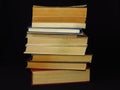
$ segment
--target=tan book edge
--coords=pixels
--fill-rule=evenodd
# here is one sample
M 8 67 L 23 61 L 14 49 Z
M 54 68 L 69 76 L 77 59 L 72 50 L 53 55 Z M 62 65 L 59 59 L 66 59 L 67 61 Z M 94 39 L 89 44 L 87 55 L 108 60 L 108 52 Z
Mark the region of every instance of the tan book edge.
M 87 46 L 86 44 L 86 46 L 72 47 L 67 46 L 69 47 L 57 47 L 45 46 L 33 45 L 29 45 L 25 47 L 27 48 L 26 49 L 24 53 L 31 54 L 54 54 L 58 55 L 56 54 L 63 55 L 85 55 L 86 50 Z
M 80 17 L 43 17 L 36 16 L 32 17 L 32 22 L 60 22 L 73 23 L 85 23 L 86 22 L 86 18 Z
M 64 8 L 66 7 L 33 7 L 33 11 L 32 9 L 33 13 L 33 16 L 46 16 L 55 17 L 53 16 L 57 17 L 55 16 L 60 17 L 86 17 L 87 12 L 87 8 L 85 7 L 83 8 L 69 7 Z
M 26 38 L 29 37 L 45 37 L 50 38 L 48 37 L 53 38 L 77 38 L 77 35 L 75 34 L 45 34 L 37 33 L 33 33 L 27 32 L 27 34 Z
M 59 69 L 72 70 L 86 70 L 86 65 L 87 67 L 86 63 L 67 63 L 61 62 L 63 63 L 57 62 L 52 63 L 50 62 L 51 63 L 47 62 L 38 62 L 32 61 L 28 61 L 27 64 L 27 68 L 41 69 Z
M 36 54 L 32 54 L 32 58 L 31 61 L 35 61 L 46 62 L 78 62 L 91 63 L 92 59 L 92 55 L 46 55 Z
M 53 46 L 74 46 L 87 45 L 88 39 L 87 35 L 86 37 L 81 37 L 83 36 L 76 38 L 59 38 L 45 37 L 34 37 L 28 36 L 27 39 L 28 37 L 27 41 L 27 45 L 34 45 L 32 44 L 36 45 L 34 44 L 39 45 L 41 45 L 50 46 L 48 45 Z
M 56 22 L 51 23 L 47 22 L 45 23 L 41 22 L 37 22 L 36 24 L 36 22 L 32 22 L 32 27 L 44 27 L 48 28 L 46 27 L 53 28 L 86 28 L 86 23 L 58 23 L 60 22 L 54 23 Z
M 32 72 L 32 85 L 37 85 L 52 84 L 59 84 L 64 83 L 62 84 L 69 83 L 84 82 L 89 82 L 90 80 L 90 69 L 86 69 L 85 71 L 81 71 L 80 69 L 80 71 L 76 70 L 48 70 L 44 71 L 40 70 L 36 71 L 38 70 L 31 70 Z

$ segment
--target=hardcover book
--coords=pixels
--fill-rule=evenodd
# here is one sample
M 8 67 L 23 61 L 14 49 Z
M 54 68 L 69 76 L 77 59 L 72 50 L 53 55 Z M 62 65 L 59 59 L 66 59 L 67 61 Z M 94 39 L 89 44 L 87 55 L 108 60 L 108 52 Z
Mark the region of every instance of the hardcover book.
M 26 47 L 26 51 L 23 53 L 32 54 L 49 54 L 53 55 L 51 54 L 60 55 L 85 55 L 86 51 L 87 45 L 79 46 L 75 47 L 69 46 L 60 46 L 62 47 L 56 46 L 49 46 L 35 45 L 27 45 Z
M 81 8 L 77 7 L 51 7 L 37 6 L 33 6 L 33 15 L 32 13 L 33 17 L 85 17 L 86 19 L 87 11 L 87 7 L 81 7 L 83 8 L 79 7 Z
M 36 54 L 32 54 L 31 57 L 30 61 L 34 61 L 38 62 L 36 61 L 40 62 L 38 61 L 43 62 L 70 62 L 73 63 L 71 62 L 77 63 L 78 62 L 87 63 L 91 63 L 92 59 L 92 55 L 88 54 L 90 55 L 46 55 Z
M 54 84 L 63 84 L 67 83 L 65 84 L 70 83 L 85 82 L 89 82 L 90 80 L 90 70 L 88 67 L 88 69 L 81 71 L 83 70 L 43 70 L 37 69 L 39 70 L 31 69 L 32 75 L 31 79 L 32 77 L 32 85 L 39 85 Z
M 54 28 L 52 27 L 63 28 L 85 28 L 86 26 L 87 9 L 87 7 L 77 7 L 79 6 L 75 7 L 76 6 L 70 7 L 53 7 L 39 6 L 35 6 L 34 4 L 33 8 L 32 19 L 32 27 L 49 27 L 50 29 L 50 27 Z
M 86 21 L 87 12 L 87 8 L 85 6 L 84 8 L 78 7 L 52 7 L 38 6 L 33 6 L 32 23 L 33 22 L 64 22 L 68 23 L 66 22 L 81 23 L 85 23 Z
M 63 38 L 62 37 L 60 38 L 61 37 L 57 38 L 53 37 L 55 38 L 51 37 L 47 37 L 33 36 L 28 35 L 27 38 L 28 38 L 27 41 L 27 45 L 36 45 L 51 46 L 76 46 L 87 45 L 88 39 L 88 37 L 83 35 L 79 35 L 78 37 L 74 38 L 75 37 L 71 38 L 73 37 L 69 38 Z
M 74 63 L 68 62 L 44 62 L 36 61 L 38 62 L 34 61 L 28 61 L 27 64 L 27 68 L 41 69 L 58 69 L 56 70 L 60 69 L 63 70 L 61 69 L 65 70 L 63 69 L 68 70 L 86 70 L 86 65 L 87 67 L 86 63 L 76 63 L 72 62 Z

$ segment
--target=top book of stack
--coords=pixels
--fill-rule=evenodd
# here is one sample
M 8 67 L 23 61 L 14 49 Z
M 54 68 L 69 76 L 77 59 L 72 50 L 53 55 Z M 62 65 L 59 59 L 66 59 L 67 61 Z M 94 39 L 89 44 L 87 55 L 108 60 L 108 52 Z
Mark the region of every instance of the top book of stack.
M 75 6 L 59 7 L 55 7 L 39 6 L 33 6 L 32 21 L 32 27 L 46 27 L 48 26 L 49 28 L 49 24 L 52 28 L 52 24 L 57 27 L 57 25 L 63 25 L 64 23 L 64 26 L 69 24 L 72 25 L 70 24 L 75 24 L 78 26 L 76 27 L 72 27 L 75 28 L 85 28 L 86 26 L 87 9 L 87 7 Z

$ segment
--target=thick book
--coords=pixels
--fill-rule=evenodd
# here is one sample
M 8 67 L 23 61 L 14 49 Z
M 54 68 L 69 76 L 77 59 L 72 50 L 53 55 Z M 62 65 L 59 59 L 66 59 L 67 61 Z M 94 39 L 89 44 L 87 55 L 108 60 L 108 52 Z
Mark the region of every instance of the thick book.
M 75 63 L 80 62 L 87 63 L 91 63 L 92 59 L 92 55 L 46 55 L 36 54 L 32 54 L 31 57 L 31 59 L 29 60 L 34 61 L 47 62 L 72 62 L 70 63 L 75 62 Z
M 39 34 L 80 34 L 81 33 L 81 28 L 78 29 L 78 28 L 68 28 L 66 27 L 66 28 L 64 26 L 61 26 L 59 27 L 59 26 L 58 27 L 53 25 L 53 23 L 40 23 L 43 24 L 40 27 L 30 27 L 30 28 L 28 28 L 28 31 L 29 33 L 39 33 Z M 47 24 L 49 25 L 47 26 Z M 53 27 L 51 25 L 53 25 Z M 44 25 L 46 25 L 44 26 Z M 43 26 L 42 26 L 43 25 Z M 46 27 L 45 26 L 46 26 Z M 47 28 L 46 28 L 47 27 Z
M 32 17 L 32 22 L 61 22 L 62 24 L 62 22 L 66 23 L 64 22 L 69 23 L 86 23 L 86 17 L 49 17 L 51 16 L 47 17 L 44 17 L 40 16 L 42 17 L 37 16 L 33 16 L 35 17 Z
M 82 82 L 81 83 L 85 82 L 89 82 L 90 80 L 90 70 L 88 67 L 88 69 L 81 71 L 83 70 L 43 70 L 37 69 L 39 70 L 31 69 L 32 74 L 31 77 L 32 81 L 32 85 L 41 85 L 56 84 L 65 84 L 72 83 L 76 83 L 80 82 L 78 83 Z
M 79 29 L 83 28 L 84 30 L 86 27 L 86 23 L 69 23 L 65 22 L 67 23 L 61 22 L 62 23 L 58 22 L 32 22 L 32 29 L 33 27 L 37 27 L 41 28 L 39 27 L 44 28 L 71 28 L 75 29 L 75 28 Z
M 74 62 L 72 63 L 68 62 L 70 63 L 66 62 L 42 62 L 38 61 L 40 62 L 36 61 L 28 61 L 27 64 L 27 68 L 41 69 L 55 69 L 68 70 L 86 70 L 87 64 L 88 63 L 77 63 L 79 62 L 75 63 Z
M 83 35 L 79 35 L 78 37 L 74 38 L 61 38 L 63 37 L 59 38 L 57 38 L 53 37 L 55 38 L 51 37 L 47 37 L 33 36 L 27 35 L 27 45 L 36 45 L 51 46 L 74 46 L 87 45 L 88 39 L 88 37 Z
M 47 37 L 54 38 L 77 38 L 79 36 L 75 34 L 51 34 L 47 33 L 49 34 L 37 33 L 33 33 L 28 31 L 26 37 L 26 38 L 29 37 L 42 37 L 49 38 Z M 83 35 L 83 33 L 78 34 L 81 35 Z
M 81 7 L 83 8 L 79 7 L 81 8 L 77 7 L 51 7 L 37 6 L 33 6 L 33 8 L 32 13 L 33 11 L 32 16 L 35 17 L 61 17 L 59 18 L 64 17 L 82 17 L 86 18 L 87 16 L 87 7 Z
M 28 45 L 27 44 L 26 49 L 24 53 L 31 54 L 48 54 L 63 55 L 85 55 L 86 51 L 87 45 L 81 46 L 71 47 L 73 46 L 60 46 L 62 47 L 56 46 L 49 46 L 35 45 Z
M 87 13 L 87 9 L 86 7 L 82 8 L 74 7 L 51 7 L 37 6 L 33 6 L 32 21 L 33 22 L 66 22 L 81 23 L 85 23 L 86 21 Z

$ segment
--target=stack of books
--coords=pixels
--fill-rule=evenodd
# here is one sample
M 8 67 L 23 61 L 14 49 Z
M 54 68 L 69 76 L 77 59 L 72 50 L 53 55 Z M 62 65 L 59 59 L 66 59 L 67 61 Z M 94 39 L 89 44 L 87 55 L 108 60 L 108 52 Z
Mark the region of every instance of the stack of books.
M 31 57 L 29 61 L 27 61 L 27 68 L 30 68 L 32 73 L 32 85 L 53 84 L 66 83 L 85 82 L 89 82 L 90 80 L 90 67 L 88 67 L 88 63 L 91 63 L 92 58 L 92 54 L 86 54 L 86 50 L 88 45 L 88 39 L 87 35 L 85 35 L 83 30 L 85 30 L 86 26 L 87 7 L 71 7 L 55 7 L 37 6 L 33 6 L 32 23 L 32 27 L 28 27 L 26 49 L 24 53 L 27 54 L 31 54 Z

